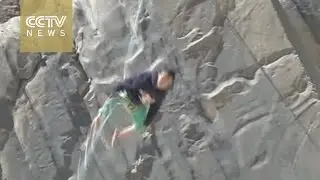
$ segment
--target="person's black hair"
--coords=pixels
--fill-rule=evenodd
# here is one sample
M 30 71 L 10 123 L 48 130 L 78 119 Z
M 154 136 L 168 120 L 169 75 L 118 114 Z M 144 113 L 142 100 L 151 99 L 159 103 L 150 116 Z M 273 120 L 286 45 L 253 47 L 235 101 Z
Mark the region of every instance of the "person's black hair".
M 169 73 L 167 74 L 173 78 L 173 80 L 175 80 L 175 76 L 176 74 L 175 70 L 171 69 L 170 68 L 167 72 Z
M 163 71 L 161 72 L 167 72 L 170 77 L 171 75 L 173 82 L 175 79 L 176 71 L 173 69 L 163 68 L 165 69 L 163 69 L 159 72 Z

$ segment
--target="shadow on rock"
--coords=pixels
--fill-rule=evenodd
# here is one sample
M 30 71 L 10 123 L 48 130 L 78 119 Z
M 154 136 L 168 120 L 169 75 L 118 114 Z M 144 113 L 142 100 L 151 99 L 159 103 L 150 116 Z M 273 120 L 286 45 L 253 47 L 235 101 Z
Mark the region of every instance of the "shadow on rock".
M 13 127 L 14 127 L 13 120 L 12 112 L 10 106 L 11 106 L 9 101 L 5 99 L 0 99 L 0 117 L 1 115 L 0 128 L 3 129 L 4 129 L 8 131 L 12 131 Z

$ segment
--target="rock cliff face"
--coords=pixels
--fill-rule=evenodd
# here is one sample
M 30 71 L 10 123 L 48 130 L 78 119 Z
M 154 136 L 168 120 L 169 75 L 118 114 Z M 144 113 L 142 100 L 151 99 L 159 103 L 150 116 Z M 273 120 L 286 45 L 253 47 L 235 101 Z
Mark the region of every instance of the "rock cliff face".
M 136 155 L 136 159 L 126 165 L 127 170 L 125 174 L 127 179 L 172 180 L 234 180 L 262 180 L 266 179 L 315 180 L 319 177 L 320 140 L 319 135 L 320 104 L 319 99 L 320 79 L 320 3 L 316 0 L 155 0 L 151 1 L 143 0 L 136 1 L 122 0 L 74 0 L 74 28 L 75 52 L 58 54 L 19 53 L 19 21 L 17 3 L 9 0 L 0 0 L 0 102 L 0 180 L 61 180 L 76 179 L 80 147 L 91 120 L 95 115 L 113 85 L 121 79 L 144 70 L 168 66 L 178 69 L 178 76 L 173 90 L 169 95 L 161 110 L 162 120 L 157 123 L 157 129 L 154 135 L 145 138 L 137 148 L 126 149 Z M 101 174 L 94 179 L 107 179 L 112 177 L 111 169 L 97 169 Z M 112 168 L 119 163 L 115 160 L 108 166 Z

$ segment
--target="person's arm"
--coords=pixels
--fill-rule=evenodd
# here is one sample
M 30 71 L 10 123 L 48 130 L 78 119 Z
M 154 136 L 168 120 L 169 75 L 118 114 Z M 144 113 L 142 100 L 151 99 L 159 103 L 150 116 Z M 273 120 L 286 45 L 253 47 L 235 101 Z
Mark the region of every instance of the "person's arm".
M 159 156 L 160 157 L 162 157 L 162 153 L 160 148 L 159 148 L 157 139 L 156 134 L 156 130 L 155 123 L 162 118 L 162 113 L 160 112 L 158 112 L 160 108 L 160 103 L 158 104 L 150 107 L 150 110 L 147 116 L 147 118 L 145 122 L 145 126 L 149 126 L 150 128 L 151 138 L 151 142 L 153 145 L 155 149 Z
M 146 80 L 152 76 L 150 72 L 146 71 L 147 72 L 143 72 L 137 75 L 126 79 L 122 82 L 117 85 L 114 90 L 117 92 L 122 91 L 128 91 L 132 93 L 136 92 L 137 94 L 139 90 L 143 88 L 143 84 L 144 84 Z
M 161 119 L 162 114 L 157 112 L 159 111 L 161 104 L 161 102 L 156 102 L 153 104 L 151 104 L 147 115 L 144 124 L 147 128 L 153 121 L 154 124 L 154 122 L 159 120 L 160 119 Z
M 114 90 L 117 92 L 127 90 L 131 90 L 133 88 L 133 84 L 134 80 L 136 77 L 131 77 L 127 79 L 126 79 L 122 82 L 121 82 L 116 86 Z

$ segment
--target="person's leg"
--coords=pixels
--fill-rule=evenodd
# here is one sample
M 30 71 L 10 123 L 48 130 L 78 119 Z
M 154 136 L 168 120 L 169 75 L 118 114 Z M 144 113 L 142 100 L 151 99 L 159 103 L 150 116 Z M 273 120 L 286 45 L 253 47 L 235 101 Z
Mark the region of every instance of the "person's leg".
M 123 129 L 118 135 L 118 137 L 127 137 L 127 135 L 128 135 L 134 131 L 135 129 L 135 125 L 133 125 L 135 124 L 131 125 Z
M 114 98 L 108 98 L 103 105 L 99 110 L 97 115 L 96 116 L 92 121 L 91 125 L 87 134 L 87 137 L 84 143 L 84 145 L 85 147 L 89 145 L 90 142 L 89 141 L 94 138 L 96 132 L 100 129 L 101 124 L 101 122 L 103 126 L 103 121 L 107 120 L 106 119 L 106 118 L 110 118 L 110 114 L 113 108 L 118 101 L 118 99 Z M 101 138 L 103 139 L 107 139 L 106 135 L 103 133 Z
M 118 129 L 115 129 L 115 130 L 112 137 L 111 145 L 113 148 L 116 138 L 126 137 L 135 131 L 139 132 L 143 132 L 145 128 L 144 126 L 144 122 L 147 114 L 148 112 L 149 107 L 145 105 L 139 105 L 133 110 L 127 113 L 130 113 L 132 117 L 132 125 L 126 127 L 119 132 L 118 133 Z
M 135 130 L 135 125 L 133 125 L 135 124 L 131 125 L 123 129 L 119 132 L 118 133 L 118 129 L 115 129 L 115 130 L 112 137 L 111 146 L 114 147 L 115 140 L 119 138 L 126 137 Z

